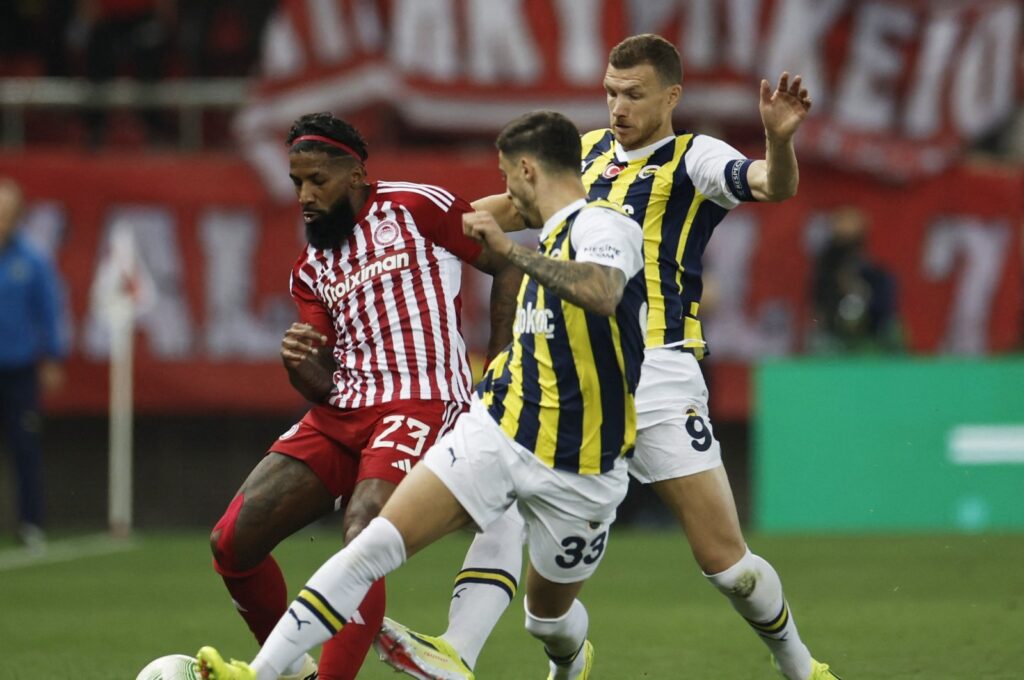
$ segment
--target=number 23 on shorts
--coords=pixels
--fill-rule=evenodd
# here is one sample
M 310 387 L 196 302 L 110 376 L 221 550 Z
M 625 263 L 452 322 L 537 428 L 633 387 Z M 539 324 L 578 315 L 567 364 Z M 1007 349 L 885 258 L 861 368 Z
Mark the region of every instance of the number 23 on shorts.
M 419 457 L 423 452 L 424 447 L 430 437 L 431 431 L 430 425 L 410 416 L 398 415 L 390 415 L 383 418 L 382 422 L 386 424 L 385 429 L 373 440 L 372 448 L 394 448 L 398 451 L 413 457 Z M 407 440 L 412 446 L 396 441 L 400 438 Z

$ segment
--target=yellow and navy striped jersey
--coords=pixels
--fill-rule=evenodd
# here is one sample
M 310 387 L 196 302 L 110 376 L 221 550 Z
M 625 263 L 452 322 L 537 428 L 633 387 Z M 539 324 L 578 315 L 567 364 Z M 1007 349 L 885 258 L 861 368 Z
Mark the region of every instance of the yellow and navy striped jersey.
M 644 279 L 648 308 L 646 347 L 680 346 L 702 358 L 707 350 L 698 314 L 702 290 L 702 255 L 714 228 L 729 211 L 696 189 L 687 168 L 687 161 L 697 135 L 681 134 L 654 149 L 651 153 L 627 162 L 618 161 L 612 130 L 596 130 L 582 136 L 583 180 L 590 200 L 605 199 L 622 204 L 627 213 L 642 226 L 644 238 Z
M 636 422 L 634 395 L 643 358 L 642 306 L 643 302 L 642 270 L 629 280 L 615 314 L 608 317 L 586 311 L 563 300 L 527 275 L 520 287 L 513 342 L 493 360 L 478 387 L 478 395 L 504 433 L 537 456 L 546 466 L 584 474 L 599 474 L 611 470 L 617 457 L 631 454 L 635 442 Z M 546 256 L 563 260 L 576 260 L 576 251 L 570 237 L 577 218 L 585 210 L 596 207 L 612 208 L 621 213 L 621 208 L 604 201 L 582 203 L 547 234 L 542 232 L 539 251 Z

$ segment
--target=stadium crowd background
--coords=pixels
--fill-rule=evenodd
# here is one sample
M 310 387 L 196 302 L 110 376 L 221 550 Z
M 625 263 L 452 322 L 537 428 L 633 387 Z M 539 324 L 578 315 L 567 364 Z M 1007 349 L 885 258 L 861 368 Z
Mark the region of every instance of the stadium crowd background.
M 232 490 L 229 486 L 304 409 L 281 372 L 275 350 L 291 314 L 285 279 L 298 245 L 297 213 L 272 178 L 282 122 L 308 108 L 333 108 L 365 130 L 370 142 L 372 176 L 435 182 L 472 197 L 501 187 L 490 150 L 497 119 L 513 116 L 528 101 L 569 110 L 583 128 L 600 125 L 600 71 L 560 76 L 576 88 L 564 99 L 549 93 L 558 84 L 542 83 L 503 95 L 501 78 L 522 83 L 545 66 L 515 66 L 521 54 L 497 50 L 499 62 L 481 62 L 478 73 L 441 77 L 374 30 L 403 31 L 402 12 L 447 9 L 459 40 L 486 2 L 369 1 L 16 0 L 0 6 L 0 174 L 21 182 L 27 198 L 26 227 L 57 262 L 67 282 L 72 349 L 66 390 L 49 399 L 45 435 L 48 523 L 56 528 L 103 525 L 106 511 L 107 341 L 93 305 L 109 232 L 119 218 L 131 224 L 157 300 L 139 319 L 135 434 L 135 519 L 140 526 L 207 526 Z M 956 363 L 956 357 L 1005 362 L 1008 371 L 1021 371 L 1014 357 L 1024 346 L 1021 218 L 1024 213 L 1024 113 L 1017 99 L 982 124 L 955 135 L 954 148 L 935 169 L 917 161 L 891 174 L 870 158 L 879 146 L 917 144 L 913 136 L 879 135 L 830 152 L 819 127 L 806 133 L 816 150 L 802 156 L 804 202 L 751 219 L 741 210 L 727 220 L 712 246 L 705 303 L 712 354 L 706 363 L 717 427 L 744 520 L 771 528 L 807 528 L 768 507 L 759 517 L 754 501 L 777 484 L 782 467 L 761 468 L 762 437 L 787 437 L 800 430 L 759 429 L 758 366 L 767 360 L 825 354 L 825 364 L 856 371 L 867 362 L 930 360 L 936 384 L 970 382 L 978 363 Z M 679 127 L 716 134 L 752 155 L 760 153 L 755 80 L 736 68 L 713 69 L 698 63 L 694 88 L 686 81 Z M 997 471 L 1002 479 L 949 502 L 955 509 L 909 526 L 882 521 L 876 528 L 1024 528 L 1020 509 L 1007 509 L 1002 487 L 1019 479 L 1018 463 Z M 994 15 L 1015 25 L 1013 40 L 971 57 L 989 64 L 1008 43 L 1017 53 L 1010 80 L 1021 91 L 1021 11 L 1016 2 L 960 2 L 959 15 L 990 31 Z M 679 27 L 698 18 L 688 3 L 646 3 L 664 8 L 662 17 L 638 17 L 640 2 L 597 2 L 608 13 L 654 29 L 667 25 L 680 45 L 690 34 Z M 946 26 L 915 2 L 896 3 L 918 22 L 900 34 L 912 56 L 893 78 L 901 89 L 927 65 L 925 26 Z M 826 54 L 846 50 L 870 20 L 859 3 L 838 3 Z M 310 17 L 340 17 L 350 28 L 333 56 L 297 24 Z M 465 326 L 474 351 L 482 347 L 482 304 L 469 279 Z M 637 494 L 623 508 L 625 521 L 668 522 L 646 495 Z M 537 35 L 537 55 L 545 54 L 551 36 L 536 23 L 544 3 L 494 3 L 497 14 L 522 6 Z M 161 489 L 186 487 L 199 469 L 213 482 L 183 503 L 162 498 Z M 956 58 L 936 59 L 943 95 L 962 81 Z M 842 280 L 830 280 L 845 256 L 863 276 L 845 293 Z M 764 2 L 762 34 L 770 34 L 771 15 L 797 3 Z M 949 131 L 954 104 L 943 101 L 937 136 Z M 425 62 L 445 54 L 417 38 Z M 9 504 L 2 504 L 0 530 L 14 526 Z M 826 443 L 831 414 L 814 412 Z M 725 3 L 691 3 L 721 9 L 714 21 L 727 22 Z M 997 403 L 1011 398 L 994 387 L 982 390 Z M 839 66 L 827 60 L 824 77 L 834 84 Z M 858 404 L 870 420 L 869 385 Z M 796 376 L 788 394 L 808 389 Z M 3 474 L 3 495 L 10 494 L 11 475 Z M 949 204 L 952 193 L 974 197 Z M 895 106 L 908 107 L 905 88 Z M 992 418 L 1013 426 L 1013 415 Z M 290 38 L 303 48 L 289 53 Z

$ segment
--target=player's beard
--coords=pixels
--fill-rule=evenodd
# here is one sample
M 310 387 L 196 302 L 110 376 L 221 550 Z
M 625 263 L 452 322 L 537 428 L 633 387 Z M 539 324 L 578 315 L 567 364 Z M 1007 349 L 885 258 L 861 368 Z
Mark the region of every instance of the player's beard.
M 305 225 L 306 238 L 309 244 L 318 250 L 336 249 L 353 232 L 356 222 L 356 216 L 348 200 L 344 198 L 336 202 L 330 210 Z

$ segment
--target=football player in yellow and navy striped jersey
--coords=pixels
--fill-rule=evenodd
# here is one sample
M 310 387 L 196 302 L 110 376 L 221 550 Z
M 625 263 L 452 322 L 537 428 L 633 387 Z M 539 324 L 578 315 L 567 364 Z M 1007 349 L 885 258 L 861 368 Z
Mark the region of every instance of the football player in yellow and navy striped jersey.
M 589 132 L 582 137 L 583 179 L 591 199 L 605 198 L 623 204 L 628 212 L 644 229 L 645 272 L 644 277 L 648 308 L 647 347 L 682 346 L 702 359 L 705 345 L 698 314 L 702 289 L 701 272 L 701 255 L 713 229 L 727 213 L 731 197 L 722 198 L 707 195 L 696 187 L 690 172 L 711 153 L 722 153 L 723 149 L 716 148 L 700 137 L 692 134 L 674 135 L 652 149 L 626 150 L 618 143 L 611 129 Z
M 572 122 L 558 113 L 538 112 L 513 120 L 498 137 L 499 161 L 513 206 L 534 224 L 543 224 L 538 251 L 524 248 L 508 238 L 491 213 L 479 211 L 463 215 L 463 232 L 525 273 L 519 294 L 513 342 L 496 357 L 468 413 L 423 456 L 370 525 L 315 573 L 277 624 L 251 666 L 241 662 L 226 663 L 217 650 L 204 646 L 197 655 L 206 680 L 273 680 L 312 647 L 323 643 L 347 625 L 370 586 L 419 550 L 455 529 L 472 524 L 485 529 L 517 504 L 525 525 L 531 563 L 525 603 L 527 630 L 543 643 L 551 677 L 588 679 L 595 655 L 588 639 L 588 615 L 576 596 L 602 559 L 615 512 L 628 487 L 627 456 L 632 450 L 636 431 L 634 395 L 643 359 L 642 233 L 637 224 L 609 201 L 587 201 L 579 170 L 580 137 Z M 434 659 L 448 662 L 443 676 L 473 678 L 471 670 L 444 641 L 433 642 Z M 494 572 L 477 571 L 484 579 Z
M 529 275 L 521 284 L 512 345 L 492 361 L 477 392 L 504 432 L 550 467 L 586 474 L 608 472 L 619 457 L 633 452 L 636 431 L 634 393 L 639 379 L 644 343 L 639 321 L 644 306 L 640 279 L 627 286 L 613 315 L 605 316 L 587 310 L 560 297 L 557 291 Z M 540 238 L 539 255 L 561 261 L 576 261 L 578 253 L 573 236 L 581 227 L 590 226 L 600 210 L 621 212 L 621 207 L 603 200 L 587 202 L 582 199 L 573 202 L 562 220 L 545 224 Z
M 780 201 L 795 195 L 799 174 L 792 140 L 812 104 L 800 78 L 783 73 L 774 89 L 766 80 L 760 84 L 759 108 L 766 135 L 765 159 L 750 160 L 724 142 L 705 135 L 675 132 L 671 114 L 681 96 L 682 70 L 677 48 L 659 36 L 648 34 L 629 37 L 611 50 L 604 86 L 609 112 L 609 128 L 583 134 L 581 151 L 583 179 L 590 200 L 606 199 L 620 204 L 644 231 L 644 289 L 648 305 L 645 360 L 637 393 L 637 441 L 629 472 L 639 480 L 652 486 L 683 526 L 699 566 L 712 584 L 723 593 L 770 649 L 777 669 L 790 680 L 828 680 L 836 677 L 826 665 L 813 659 L 801 639 L 782 593 L 781 581 L 771 565 L 747 548 L 709 417 L 706 386 L 697 362 L 708 351 L 699 318 L 703 253 L 717 223 L 743 201 Z M 501 613 L 497 606 L 479 606 L 486 584 L 461 593 L 459 607 L 452 606 L 448 631 L 437 640 L 453 644 L 463 658 L 475 659 Z M 475 538 L 463 567 L 470 570 L 482 564 L 506 573 L 515 568 L 516 556 L 510 554 L 505 566 L 488 557 L 495 547 L 515 540 L 515 536 L 489 536 L 487 531 Z M 396 645 L 415 658 L 417 640 L 409 635 L 395 635 Z M 415 669 L 430 676 L 431 666 L 422 662 Z M 389 636 L 392 624 L 386 617 L 381 636 Z M 513 219 L 505 228 L 518 228 Z

